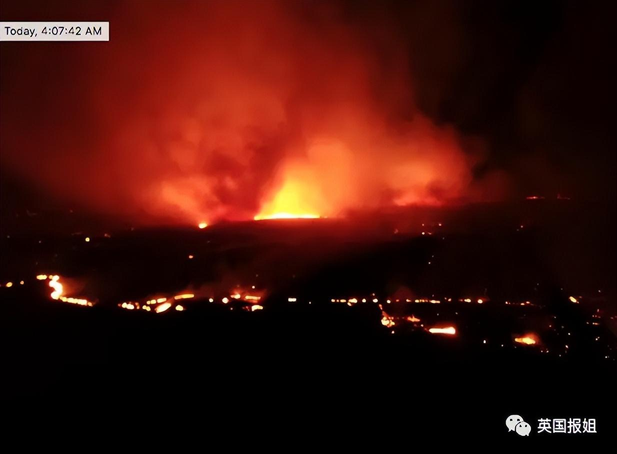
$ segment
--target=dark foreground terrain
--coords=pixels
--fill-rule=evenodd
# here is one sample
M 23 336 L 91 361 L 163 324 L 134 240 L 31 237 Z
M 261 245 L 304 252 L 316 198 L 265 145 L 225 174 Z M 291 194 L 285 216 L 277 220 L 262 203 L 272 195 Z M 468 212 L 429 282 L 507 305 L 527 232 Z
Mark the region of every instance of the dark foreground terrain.
M 347 306 L 293 307 L 255 313 L 224 310 L 210 306 L 188 312 L 163 314 L 128 313 L 106 308 L 83 308 L 42 302 L 26 306 L 14 301 L 3 301 L 2 335 L 3 355 L 2 393 L 6 405 L 27 418 L 69 413 L 78 419 L 91 418 L 105 414 L 123 421 L 144 418 L 185 418 L 194 413 L 241 427 L 257 424 L 276 426 L 289 423 L 297 429 L 308 423 L 313 431 L 321 432 L 321 428 L 352 427 L 386 431 L 383 436 L 387 439 L 426 433 L 473 434 L 481 430 L 487 437 L 507 435 L 503 423 L 509 414 L 521 414 L 534 425 L 539 418 L 578 417 L 597 418 L 600 435 L 614 431 L 615 363 L 584 352 L 567 358 L 540 354 L 534 350 L 467 343 L 464 337 L 446 338 L 422 333 L 392 334 L 380 324 L 375 308 L 347 310 Z
M 506 429 L 505 418 L 516 413 L 532 425 L 531 437 L 536 437 L 539 418 L 596 418 L 598 434 L 553 434 L 549 437 L 610 437 L 614 435 L 617 373 L 616 361 L 613 257 L 610 224 L 602 234 L 586 235 L 587 226 L 595 223 L 592 217 L 580 218 L 558 206 L 557 215 L 535 206 L 549 221 L 541 222 L 529 213 L 498 217 L 494 212 L 451 219 L 439 213 L 407 220 L 382 216 L 380 223 L 352 222 L 255 223 L 187 229 L 139 230 L 82 228 L 69 235 L 15 229 L 3 235 L 0 289 L 1 383 L 2 403 L 12 422 L 40 420 L 69 427 L 101 418 L 126 430 L 144 420 L 162 432 L 170 422 L 201 423 L 201 433 L 214 437 L 220 425 L 240 433 L 257 426 L 272 434 L 345 434 L 379 438 L 387 446 L 396 442 L 411 445 L 415 436 L 430 435 L 437 445 L 443 437 L 464 435 L 479 439 L 498 437 L 523 440 Z M 60 274 L 67 295 L 87 298 L 94 306 L 83 307 L 50 298 L 49 278 L 36 280 L 38 273 Z M 195 297 L 176 301 L 164 312 L 156 313 L 160 305 L 145 300 L 192 291 Z M 455 335 L 430 333 L 430 327 L 456 327 Z M 261 294 L 259 304 L 246 296 Z M 483 219 L 499 220 L 499 225 L 484 223 Z M 137 310 L 125 310 L 129 300 Z

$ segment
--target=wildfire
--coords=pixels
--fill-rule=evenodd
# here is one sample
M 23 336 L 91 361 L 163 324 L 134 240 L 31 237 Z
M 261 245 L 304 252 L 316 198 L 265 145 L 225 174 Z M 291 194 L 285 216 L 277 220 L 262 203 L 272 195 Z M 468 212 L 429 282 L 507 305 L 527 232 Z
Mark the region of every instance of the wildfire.
M 538 343 L 538 339 L 536 335 L 530 334 L 531 335 L 526 335 L 522 337 L 517 337 L 513 340 L 517 343 L 528 345 L 534 345 Z
M 176 300 L 185 299 L 191 299 L 195 297 L 195 295 L 191 293 L 187 293 L 185 294 L 181 294 L 174 296 L 175 301 Z
M 296 214 L 281 212 L 282 213 L 277 213 L 270 215 L 258 215 L 253 218 L 257 221 L 262 220 L 289 219 L 316 219 L 321 217 L 316 214 Z
M 57 300 L 62 296 L 63 292 L 63 286 L 59 281 L 59 276 L 55 275 L 57 276 L 52 276 L 50 282 L 49 280 L 49 285 L 53 290 L 51 294 L 51 298 Z
M 254 217 L 254 220 L 283 219 L 313 219 L 321 217 L 317 212 L 316 207 L 324 205 L 316 194 L 315 188 L 303 183 L 303 178 L 298 175 L 292 175 L 280 189 L 276 193 L 271 201 L 263 206 L 261 212 Z
M 167 302 L 163 303 L 156 307 L 155 312 L 157 313 L 161 313 L 166 311 L 172 306 L 171 303 Z
M 435 334 L 439 334 L 454 335 L 456 334 L 456 330 L 454 327 L 450 326 L 451 327 L 436 328 L 438 327 L 430 328 L 429 331 L 430 333 Z
M 201 222 L 198 224 L 198 228 L 200 229 L 204 229 L 209 225 L 205 222 Z
M 37 278 L 39 280 L 44 280 L 45 278 L 49 278 L 49 285 L 52 289 L 50 296 L 53 299 L 72 304 L 91 307 L 93 303 L 84 298 L 80 298 L 70 297 L 64 296 L 64 285 L 60 281 L 60 276 L 56 275 L 48 276 L 42 275 L 38 275 Z
M 261 300 L 261 296 L 253 295 L 245 295 L 244 298 L 247 301 L 253 301 L 258 302 Z

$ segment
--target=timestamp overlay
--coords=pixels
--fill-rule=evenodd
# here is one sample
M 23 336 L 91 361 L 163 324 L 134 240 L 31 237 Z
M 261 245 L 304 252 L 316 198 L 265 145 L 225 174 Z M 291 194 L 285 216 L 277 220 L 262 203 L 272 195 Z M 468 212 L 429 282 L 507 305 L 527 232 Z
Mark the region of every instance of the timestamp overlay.
M 109 41 L 109 22 L 83 22 L 79 21 L 71 22 L 37 22 L 0 22 L 0 41 Z

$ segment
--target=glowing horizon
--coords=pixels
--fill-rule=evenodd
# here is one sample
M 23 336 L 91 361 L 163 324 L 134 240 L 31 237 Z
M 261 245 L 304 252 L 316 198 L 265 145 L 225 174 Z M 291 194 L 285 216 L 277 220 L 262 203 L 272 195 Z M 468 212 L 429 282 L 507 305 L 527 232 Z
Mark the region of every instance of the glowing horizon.
M 317 214 L 293 214 L 291 213 L 283 212 L 281 213 L 277 213 L 270 215 L 256 215 L 254 218 L 255 221 L 265 220 L 288 219 L 318 219 L 322 217 Z

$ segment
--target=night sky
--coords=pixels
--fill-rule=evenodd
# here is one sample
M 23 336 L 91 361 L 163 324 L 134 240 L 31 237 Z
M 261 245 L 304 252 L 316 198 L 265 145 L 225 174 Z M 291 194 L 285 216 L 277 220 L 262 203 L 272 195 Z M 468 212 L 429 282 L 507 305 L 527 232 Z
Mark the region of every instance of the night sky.
M 372 196 L 358 190 L 343 194 L 330 209 L 347 209 L 402 200 L 412 203 L 517 199 L 534 193 L 554 198 L 558 193 L 579 200 L 615 200 L 615 2 L 535 1 L 236 2 L 221 8 L 223 2 L 115 1 L 19 1 L 2 1 L 0 20 L 108 20 L 111 24 L 110 43 L 1 43 L 0 50 L 0 183 L 2 209 L 74 204 L 94 212 L 124 214 L 135 212 L 187 219 L 200 210 L 213 219 L 253 216 L 288 175 L 304 175 L 303 170 L 282 165 L 305 153 L 311 156 L 306 175 L 322 174 L 322 162 L 305 149 L 315 137 L 341 138 L 353 151 L 333 160 L 333 165 L 357 167 Z M 389 184 L 402 162 L 412 168 L 410 179 L 416 178 L 413 166 L 432 168 L 423 187 Z M 363 130 L 361 143 L 382 143 L 386 135 L 400 152 L 354 151 L 353 132 Z M 428 143 L 439 157 L 406 158 L 407 149 Z M 197 135 L 197 157 L 186 158 L 188 151 L 174 152 L 178 142 Z M 227 152 L 225 141 L 239 130 L 243 135 L 238 151 Z M 384 178 L 364 175 L 363 166 L 373 168 L 382 162 Z M 255 108 L 250 118 L 237 120 L 245 111 Z M 185 125 L 197 118 L 196 132 Z M 327 193 L 332 184 L 326 181 L 319 189 Z M 203 143 L 221 132 L 214 145 Z M 150 153 L 166 155 L 151 162 Z

